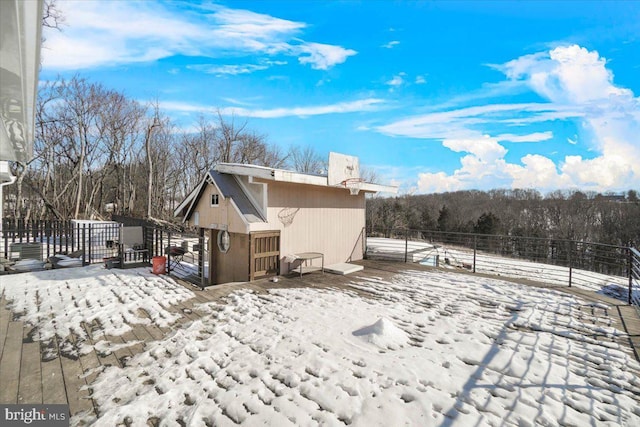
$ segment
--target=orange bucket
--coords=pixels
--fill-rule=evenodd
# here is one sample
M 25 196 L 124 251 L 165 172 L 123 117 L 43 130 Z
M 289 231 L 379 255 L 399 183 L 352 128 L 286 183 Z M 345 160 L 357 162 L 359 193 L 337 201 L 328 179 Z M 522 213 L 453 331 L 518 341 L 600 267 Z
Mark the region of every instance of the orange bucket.
M 165 274 L 166 272 L 166 257 L 164 256 L 157 256 L 152 258 L 152 273 L 155 274 Z

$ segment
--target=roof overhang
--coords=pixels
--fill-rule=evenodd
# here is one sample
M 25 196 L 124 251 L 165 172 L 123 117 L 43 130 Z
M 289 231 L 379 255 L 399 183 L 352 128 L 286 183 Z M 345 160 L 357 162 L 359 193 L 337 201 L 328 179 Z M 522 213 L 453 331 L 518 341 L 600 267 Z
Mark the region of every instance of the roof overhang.
M 11 172 L 10 170 L 8 161 L 0 161 L 0 186 L 11 184 L 15 182 L 16 178 Z M 2 200 L 0 200 L 0 203 L 2 203 Z
M 279 182 L 293 183 L 335 188 L 344 188 L 348 189 L 349 187 L 342 185 L 329 185 L 327 176 L 306 174 L 297 172 L 261 166 L 231 163 L 220 163 L 214 167 L 218 172 L 252 177 Z M 382 192 L 396 194 L 399 189 L 395 186 L 390 186 L 365 182 L 358 182 L 358 188 L 360 191 L 372 193 Z
M 187 221 L 205 186 L 207 182 L 212 181 L 209 173 L 207 173 L 199 183 L 180 204 L 174 211 L 174 217 L 182 216 L 183 217 L 182 221 L 183 223 Z
M 27 162 L 32 159 L 35 121 L 35 106 L 38 83 L 38 73 L 40 65 L 40 53 L 43 1 L 4 0 L 0 2 L 0 70 L 0 160 Z

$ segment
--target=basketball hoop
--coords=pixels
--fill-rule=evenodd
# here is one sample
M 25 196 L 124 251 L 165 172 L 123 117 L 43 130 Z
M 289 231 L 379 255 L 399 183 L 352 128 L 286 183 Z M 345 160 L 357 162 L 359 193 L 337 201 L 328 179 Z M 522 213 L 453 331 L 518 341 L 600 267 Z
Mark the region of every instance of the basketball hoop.
M 292 224 L 293 220 L 300 208 L 284 208 L 278 213 L 278 217 L 282 224 L 286 227 Z
M 351 195 L 358 195 L 361 189 L 362 184 L 364 180 L 360 178 L 349 178 L 345 180 L 340 183 L 346 188 L 349 189 Z

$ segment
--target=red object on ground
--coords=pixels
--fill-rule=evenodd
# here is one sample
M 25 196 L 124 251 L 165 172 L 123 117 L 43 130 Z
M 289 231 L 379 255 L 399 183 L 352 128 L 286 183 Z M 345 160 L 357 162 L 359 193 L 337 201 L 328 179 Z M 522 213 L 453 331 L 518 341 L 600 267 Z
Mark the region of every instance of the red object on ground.
M 152 258 L 152 273 L 155 274 L 165 274 L 166 272 L 166 262 L 167 258 L 164 256 L 157 256 Z

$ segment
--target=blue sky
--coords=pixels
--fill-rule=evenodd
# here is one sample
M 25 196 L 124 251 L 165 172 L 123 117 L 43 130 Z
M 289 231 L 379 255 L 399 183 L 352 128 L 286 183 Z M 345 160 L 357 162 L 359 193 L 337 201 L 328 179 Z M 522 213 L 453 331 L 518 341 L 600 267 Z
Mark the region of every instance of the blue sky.
M 399 184 L 403 193 L 430 193 L 465 189 L 534 188 L 544 192 L 557 189 L 616 191 L 640 188 L 640 1 L 494 2 L 296 1 L 173 2 L 157 1 L 58 1 L 66 22 L 62 32 L 46 30 L 41 81 L 78 73 L 145 103 L 156 99 L 179 128 L 189 131 L 201 114 L 211 117 L 218 111 L 237 121 L 247 120 L 250 128 L 267 136 L 269 142 L 287 149 L 291 146 L 312 146 L 324 156 L 333 151 L 359 156 L 361 163 L 376 170 L 384 183 Z

